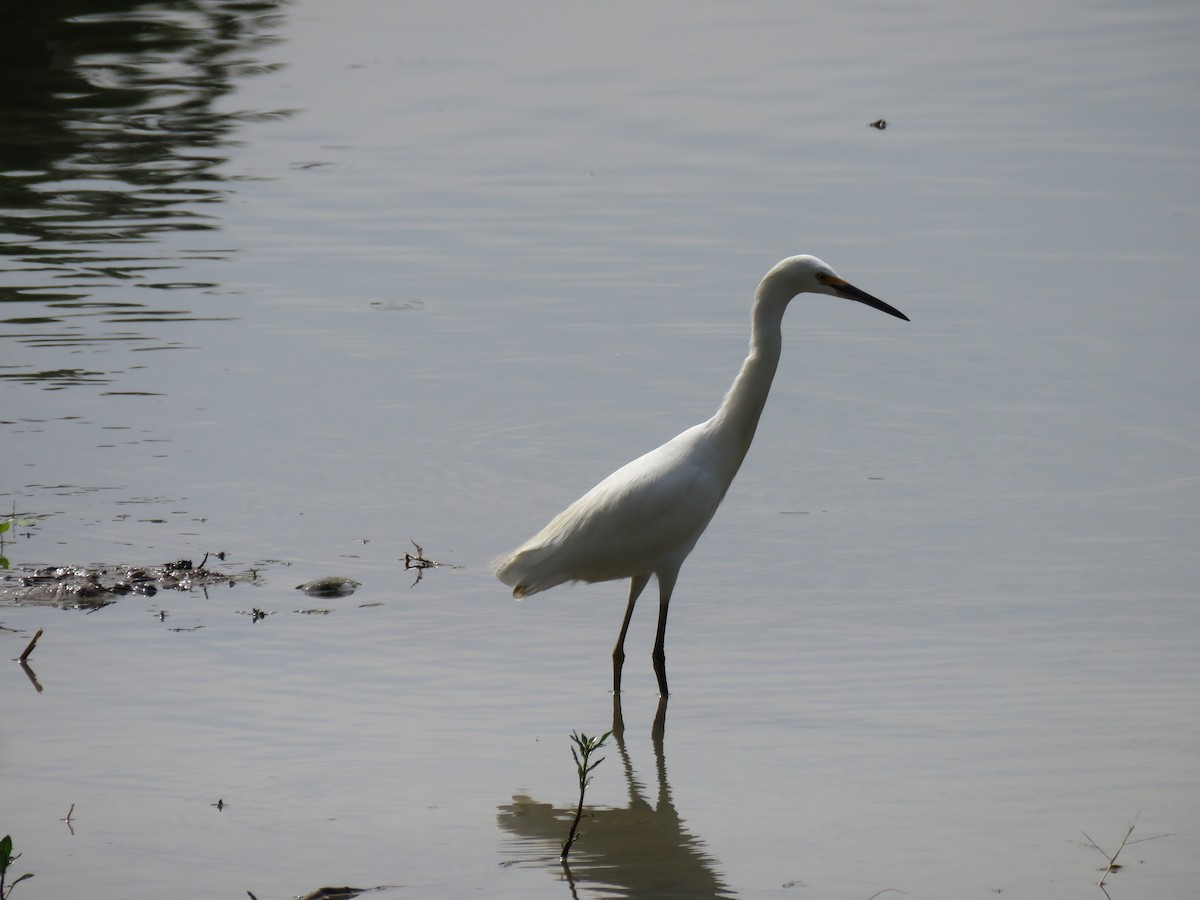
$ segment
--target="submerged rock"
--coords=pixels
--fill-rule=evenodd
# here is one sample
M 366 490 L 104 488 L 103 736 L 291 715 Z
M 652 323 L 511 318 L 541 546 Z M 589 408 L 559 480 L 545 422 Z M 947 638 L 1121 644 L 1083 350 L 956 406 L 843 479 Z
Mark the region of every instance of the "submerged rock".
M 355 589 L 362 585 L 358 581 L 342 576 L 326 576 L 298 585 L 295 589 L 300 590 L 311 596 L 322 597 L 331 597 L 344 596 L 354 593 Z

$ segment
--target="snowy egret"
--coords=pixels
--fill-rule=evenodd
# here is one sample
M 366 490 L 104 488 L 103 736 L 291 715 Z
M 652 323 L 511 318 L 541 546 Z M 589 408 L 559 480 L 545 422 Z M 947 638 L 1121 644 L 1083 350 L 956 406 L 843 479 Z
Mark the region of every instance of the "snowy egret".
M 618 469 L 561 512 L 547 526 L 513 552 L 495 562 L 496 575 L 519 599 L 569 581 L 595 582 L 631 578 L 626 611 L 613 653 L 613 690 L 620 691 L 625 639 L 637 599 L 653 574 L 659 586 L 658 624 L 652 659 L 661 695 L 668 695 L 665 667 L 665 631 L 669 604 L 680 568 L 714 515 L 750 446 L 781 355 L 781 320 L 790 301 L 800 293 L 817 293 L 852 299 L 907 321 L 908 317 L 895 308 L 847 283 L 830 266 L 813 256 L 799 255 L 782 260 L 761 280 L 754 297 L 749 354 L 715 415 Z

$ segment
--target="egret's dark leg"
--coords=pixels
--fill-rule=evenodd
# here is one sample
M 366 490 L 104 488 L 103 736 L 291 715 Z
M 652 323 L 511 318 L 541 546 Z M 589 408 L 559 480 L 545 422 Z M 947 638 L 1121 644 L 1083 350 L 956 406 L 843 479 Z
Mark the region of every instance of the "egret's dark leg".
M 637 600 L 649 581 L 650 573 L 631 577 L 630 589 L 627 607 L 617 642 L 613 651 L 613 688 L 614 694 L 619 694 L 622 670 L 625 657 L 623 646 Z
M 665 634 L 669 605 L 678 572 L 669 572 L 665 573 L 660 571 L 656 575 L 659 584 L 660 596 L 660 603 L 656 638 L 652 656 L 653 664 L 659 687 L 660 696 L 665 697 L 669 694 L 667 683 L 665 667 Z

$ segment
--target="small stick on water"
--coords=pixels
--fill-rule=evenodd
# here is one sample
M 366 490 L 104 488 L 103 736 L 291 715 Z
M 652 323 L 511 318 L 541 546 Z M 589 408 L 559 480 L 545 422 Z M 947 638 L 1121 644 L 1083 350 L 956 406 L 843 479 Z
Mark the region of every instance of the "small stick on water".
M 43 633 L 43 629 L 39 629 L 37 631 L 19 658 L 20 663 L 25 663 L 30 655 L 33 651 Z
M 586 788 L 590 782 L 589 774 L 604 760 L 604 756 L 594 762 L 590 762 L 590 754 L 604 746 L 612 731 L 598 737 L 590 737 L 585 734 L 572 732 L 571 739 L 573 743 L 572 755 L 576 763 L 579 783 L 579 797 L 575 816 L 567 838 L 562 847 L 560 862 L 566 865 L 569 853 L 577 837 L 577 830 L 583 811 Z
M 1103 887 L 1108 876 L 1114 869 L 1120 868 L 1120 865 L 1115 862 L 1128 841 L 1131 834 L 1135 827 L 1134 822 L 1131 822 L 1120 844 L 1115 852 L 1110 855 L 1097 844 L 1086 832 L 1082 832 L 1092 846 L 1101 852 L 1107 858 L 1108 863 L 1097 883 L 1098 886 Z
M 1171 836 L 1170 833 L 1154 835 L 1133 841 L 1130 838 L 1135 827 L 1137 816 L 1135 815 L 1128 828 L 1122 840 L 1114 853 L 1110 855 L 1093 840 L 1086 832 L 1082 832 L 1084 836 L 1092 847 L 1096 849 L 1104 855 L 1108 862 L 1097 884 L 1103 889 L 1107 878 L 1111 873 L 1123 867 L 1116 860 L 1127 844 L 1135 844 L 1157 839 L 1163 837 Z
M 405 569 L 416 569 L 417 573 L 416 577 L 410 589 L 420 583 L 425 569 L 439 567 L 441 564 L 423 557 L 423 548 L 410 538 L 410 540 L 417 552 L 415 555 L 406 552 L 404 557 L 405 565 Z

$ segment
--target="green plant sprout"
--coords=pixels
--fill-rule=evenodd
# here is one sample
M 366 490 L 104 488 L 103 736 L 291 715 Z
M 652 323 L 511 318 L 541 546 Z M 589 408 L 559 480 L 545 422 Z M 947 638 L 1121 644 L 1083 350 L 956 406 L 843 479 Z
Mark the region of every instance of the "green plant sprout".
M 12 855 L 13 842 L 10 835 L 5 835 L 0 841 L 0 900 L 6 900 L 10 897 L 15 886 L 22 881 L 33 877 L 33 873 L 27 873 L 19 877 L 6 887 L 6 879 L 9 866 L 19 858 L 21 854 Z
M 11 514 L 4 517 L 0 524 L 0 569 L 10 569 L 10 562 L 4 554 L 4 546 L 6 542 L 5 534 L 14 528 L 25 528 L 37 524 L 38 520 L 45 517 L 41 515 L 26 515 L 18 516 L 14 500 Z
M 583 811 L 586 789 L 590 781 L 589 774 L 604 760 L 604 756 L 591 762 L 591 755 L 602 747 L 611 735 L 611 731 L 598 737 L 572 731 L 571 737 L 572 745 L 571 751 L 577 767 L 579 788 L 579 797 L 576 812 L 566 840 L 562 846 L 560 861 L 565 864 L 572 847 L 577 838 L 577 830 Z

